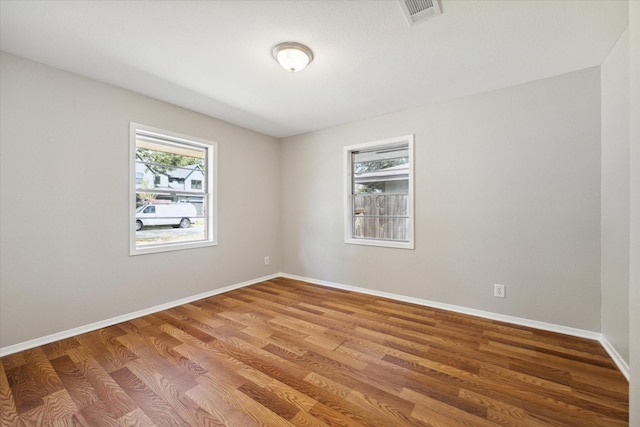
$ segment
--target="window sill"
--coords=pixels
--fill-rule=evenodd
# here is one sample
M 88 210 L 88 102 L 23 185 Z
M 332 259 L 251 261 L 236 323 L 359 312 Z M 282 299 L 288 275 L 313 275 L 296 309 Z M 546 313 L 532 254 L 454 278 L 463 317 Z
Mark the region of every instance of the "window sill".
M 169 244 L 159 245 L 151 245 L 143 247 L 138 247 L 130 248 L 130 256 L 134 256 L 155 253 L 169 252 L 213 246 L 217 246 L 217 242 L 213 241 L 200 241 L 196 242 L 174 243 Z
M 413 241 L 406 242 L 394 241 L 390 241 L 370 239 L 357 239 L 349 238 L 345 239 L 344 243 L 349 244 L 371 246 L 385 247 L 389 248 L 404 249 L 414 250 L 415 249 Z

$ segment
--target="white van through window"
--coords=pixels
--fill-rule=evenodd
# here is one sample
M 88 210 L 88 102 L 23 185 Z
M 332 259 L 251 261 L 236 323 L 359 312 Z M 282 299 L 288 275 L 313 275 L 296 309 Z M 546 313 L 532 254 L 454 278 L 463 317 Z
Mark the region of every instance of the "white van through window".
M 216 143 L 149 127 L 131 122 L 130 127 L 130 174 L 131 178 L 130 239 L 130 254 L 132 255 L 216 245 L 216 191 L 215 168 L 217 156 Z

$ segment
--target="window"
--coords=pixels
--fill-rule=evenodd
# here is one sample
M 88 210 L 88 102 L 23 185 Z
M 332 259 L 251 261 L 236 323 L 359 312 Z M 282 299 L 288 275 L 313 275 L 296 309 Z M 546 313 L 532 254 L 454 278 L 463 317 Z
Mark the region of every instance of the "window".
M 202 189 L 202 180 L 191 180 L 191 188 L 194 189 Z
M 217 143 L 130 123 L 130 169 L 131 183 L 130 198 L 131 202 L 130 215 L 130 254 L 134 255 L 215 245 L 217 237 L 216 220 L 216 177 Z M 189 179 L 190 188 L 185 188 L 185 183 Z M 200 182 L 198 186 L 193 185 L 194 180 Z M 195 175 L 198 179 L 192 180 Z
M 345 224 L 345 242 L 348 243 L 410 249 L 414 249 L 413 222 L 413 135 L 345 147 Z

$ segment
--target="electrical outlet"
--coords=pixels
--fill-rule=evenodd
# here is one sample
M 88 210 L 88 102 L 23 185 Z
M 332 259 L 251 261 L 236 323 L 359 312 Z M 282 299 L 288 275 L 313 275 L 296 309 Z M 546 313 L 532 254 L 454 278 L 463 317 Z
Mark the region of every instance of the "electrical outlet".
M 264 265 L 266 266 L 270 264 L 270 258 L 269 256 L 265 256 L 264 261 Z
M 505 289 L 505 285 L 499 284 L 494 284 L 494 297 L 505 298 L 506 296 Z

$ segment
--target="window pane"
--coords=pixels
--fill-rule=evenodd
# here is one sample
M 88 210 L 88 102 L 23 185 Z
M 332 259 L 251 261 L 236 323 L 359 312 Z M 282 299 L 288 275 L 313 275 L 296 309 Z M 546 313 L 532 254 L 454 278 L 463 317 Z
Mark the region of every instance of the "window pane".
M 179 203 L 175 203 L 171 200 L 156 199 L 150 204 L 141 206 L 138 210 L 136 216 L 136 245 L 140 246 L 206 240 L 208 235 L 207 230 L 206 197 L 200 196 L 178 196 Z
M 135 200 L 135 211 L 132 215 L 131 253 L 135 254 L 172 250 L 172 244 L 180 245 L 174 249 L 215 244 L 215 221 L 212 215 L 215 211 L 215 197 L 210 191 L 215 190 L 214 176 L 207 168 L 215 168 L 215 143 L 179 136 L 164 135 L 153 129 L 132 124 L 132 166 L 135 170 L 135 181 L 132 185 L 132 200 Z
M 353 203 L 354 211 L 354 238 L 360 238 L 395 240 L 406 241 L 408 233 L 408 195 L 364 194 L 354 195 Z
M 194 189 L 188 184 L 195 181 L 200 181 L 200 187 L 196 190 L 202 190 L 202 183 L 206 173 L 206 152 L 202 150 L 185 146 L 179 147 L 149 141 L 139 136 L 136 147 L 136 174 L 137 178 L 136 189 L 153 189 L 160 188 L 187 191 Z
M 347 174 L 345 189 L 346 201 L 345 242 L 350 243 L 408 249 L 414 249 L 413 222 L 413 135 L 399 137 L 345 147 L 345 170 Z
M 390 193 L 407 194 L 409 187 L 408 179 L 402 179 L 390 181 L 376 181 L 364 182 L 356 178 L 354 189 L 354 194 L 377 193 Z
M 409 143 L 402 144 L 373 146 L 364 149 L 351 151 L 352 198 L 351 202 L 352 214 L 352 238 L 408 242 L 410 222 L 409 214 L 410 164 Z
M 354 152 L 354 175 L 358 178 L 366 179 L 379 178 L 386 180 L 392 180 L 407 174 L 408 168 L 409 157 L 407 145 L 402 147 L 382 148 L 378 150 L 360 151 Z
M 385 218 L 381 217 L 377 218 L 367 217 L 356 215 L 354 218 L 353 228 L 354 232 L 354 238 L 360 238 L 386 240 L 401 241 L 408 241 L 408 218 Z
M 374 216 L 406 217 L 408 214 L 408 195 L 404 194 L 359 194 L 354 196 L 353 206 L 355 215 Z

